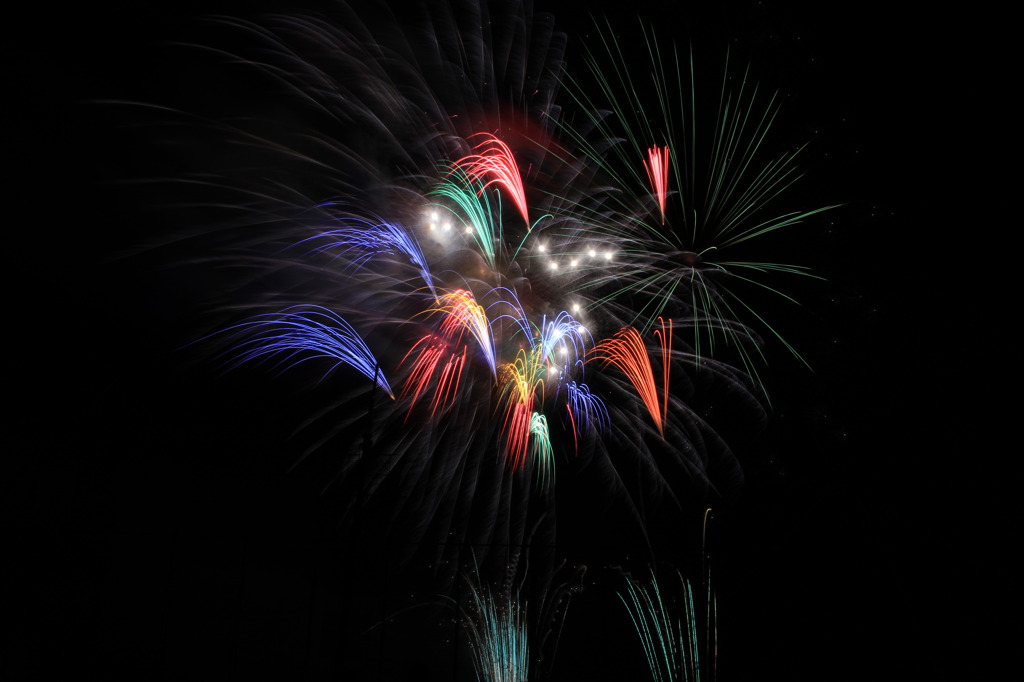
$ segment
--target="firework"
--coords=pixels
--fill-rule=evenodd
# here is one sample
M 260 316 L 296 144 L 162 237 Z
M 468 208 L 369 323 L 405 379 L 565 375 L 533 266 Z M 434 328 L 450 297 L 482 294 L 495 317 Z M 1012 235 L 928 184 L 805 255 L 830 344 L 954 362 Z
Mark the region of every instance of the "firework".
M 474 667 L 480 680 L 506 680 L 510 682 L 549 678 L 571 597 L 581 591 L 586 566 L 569 567 L 564 564 L 530 582 L 529 570 L 519 565 L 528 565 L 527 555 L 516 552 L 509 557 L 499 573 L 500 578 L 495 585 L 482 576 L 479 565 L 473 568 L 464 581 L 466 589 L 459 606 L 460 620 L 467 637 Z M 524 596 L 528 591 L 533 597 L 529 605 Z
M 590 115 L 587 126 L 562 126 L 562 130 L 610 181 L 599 202 L 602 211 L 628 216 L 629 220 L 593 221 L 606 239 L 623 245 L 618 251 L 625 266 L 611 276 L 603 275 L 609 302 L 628 301 L 635 307 L 621 310 L 626 320 L 648 330 L 657 317 L 671 313 L 691 330 L 692 345 L 698 355 L 718 356 L 716 345 L 724 340 L 739 365 L 756 380 L 763 347 L 759 330 L 765 330 L 798 358 L 799 354 L 746 299 L 743 289 L 768 291 L 790 302 L 794 300 L 763 277 L 777 274 L 813 276 L 800 265 L 749 260 L 729 255 L 747 242 L 796 225 L 835 206 L 780 211 L 779 199 L 801 177 L 796 164 L 803 146 L 773 155 L 768 144 L 780 107 L 778 95 L 765 96 L 742 74 L 737 88 L 730 87 L 732 73 L 727 61 L 710 124 L 698 103 L 700 93 L 692 53 L 687 62 L 674 45 L 662 43 L 652 29 L 641 25 L 644 58 L 630 59 L 609 25 L 597 26 L 597 41 L 604 50 L 589 50 L 587 59 L 596 89 L 585 88 L 580 80 L 569 78 L 569 93 Z M 568 244 L 577 240 L 572 228 L 560 231 Z M 647 194 L 647 204 L 639 205 L 634 198 Z
M 717 122 L 708 136 L 695 123 L 696 87 L 662 69 L 659 43 L 647 36 L 657 92 L 668 93 L 657 110 L 634 115 L 640 84 L 617 65 L 606 76 L 597 53 L 587 55 L 600 87 L 591 95 L 565 70 L 565 37 L 553 30 L 550 18 L 501 3 L 467 3 L 459 14 L 436 2 L 379 25 L 343 4 L 336 19 L 279 15 L 256 22 L 219 18 L 215 28 L 245 37 L 233 50 L 203 49 L 272 83 L 276 108 L 292 105 L 287 119 L 225 118 L 207 125 L 245 151 L 245 162 L 203 168 L 202 185 L 227 194 L 232 217 L 209 233 L 204 260 L 238 273 L 237 279 L 206 304 L 210 320 L 200 337 L 232 368 L 259 363 L 312 380 L 333 397 L 307 419 L 308 447 L 300 456 L 331 459 L 346 519 L 365 509 L 385 531 L 400 535 L 403 559 L 420 550 L 455 563 L 464 546 L 521 548 L 556 537 L 555 502 L 561 478 L 587 468 L 606 487 L 593 495 L 620 497 L 627 522 L 643 536 L 650 509 L 726 494 L 743 480 L 739 462 L 706 416 L 707 395 L 730 394 L 756 424 L 766 416 L 755 367 L 763 345 L 755 324 L 763 321 L 737 293 L 736 283 L 757 283 L 754 273 L 805 273 L 797 266 L 721 259 L 730 248 L 797 223 L 823 209 L 776 213 L 769 209 L 796 178 L 796 151 L 757 165 L 778 106 L 744 89 L 719 94 Z M 564 86 L 578 112 L 571 120 L 556 102 Z M 626 58 L 619 46 L 600 33 L 612 62 Z
M 619 595 L 630 616 L 644 650 L 653 682 L 697 681 L 714 678 L 714 598 L 709 586 L 706 596 L 706 627 L 701 628 L 698 622 L 694 589 L 689 581 L 677 574 L 680 589 L 675 599 L 667 598 L 653 570 L 648 584 L 629 578 L 625 592 Z
M 525 610 L 512 595 L 500 598 L 479 587 L 473 586 L 471 590 L 472 602 L 466 618 L 474 666 L 480 679 L 496 682 L 525 682 L 528 678 L 530 659 Z
M 594 350 L 593 359 L 604 359 L 606 364 L 613 364 L 619 367 L 628 377 L 650 413 L 658 429 L 660 435 L 664 436 L 664 425 L 668 410 L 671 343 L 671 321 L 667 324 L 660 319 L 661 329 L 656 332 L 661 341 L 662 378 L 661 397 L 659 396 L 649 358 L 647 346 L 636 329 L 629 327 L 623 329 L 612 338 L 602 341 Z

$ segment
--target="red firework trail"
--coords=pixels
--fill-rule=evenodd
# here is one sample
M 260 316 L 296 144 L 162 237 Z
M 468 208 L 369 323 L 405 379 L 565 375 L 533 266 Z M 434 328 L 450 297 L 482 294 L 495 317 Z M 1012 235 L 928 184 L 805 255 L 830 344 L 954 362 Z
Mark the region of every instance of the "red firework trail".
M 653 146 L 648 149 L 648 160 L 644 160 L 644 165 L 659 205 L 662 225 L 666 219 L 665 211 L 668 186 L 669 156 L 669 146 Z
M 518 167 L 511 150 L 506 143 L 489 133 L 481 132 L 470 137 L 484 136 L 485 139 L 472 148 L 478 153 L 468 155 L 457 161 L 455 165 L 461 168 L 471 180 L 485 181 L 484 189 L 495 183 L 504 188 L 516 205 L 528 228 L 530 228 L 525 191 Z

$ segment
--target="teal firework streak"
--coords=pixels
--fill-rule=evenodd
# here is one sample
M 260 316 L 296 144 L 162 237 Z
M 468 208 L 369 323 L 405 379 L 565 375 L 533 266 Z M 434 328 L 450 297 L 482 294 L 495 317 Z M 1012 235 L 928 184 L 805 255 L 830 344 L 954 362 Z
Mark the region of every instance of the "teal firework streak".
M 526 611 L 513 596 L 498 597 L 482 587 L 472 586 L 471 591 L 472 600 L 466 618 L 466 622 L 474 664 L 479 680 L 490 682 L 525 682 L 528 678 L 530 658 L 528 641 Z
M 707 605 L 706 622 L 704 627 L 705 637 L 701 637 L 695 604 L 694 591 L 689 581 L 678 574 L 681 591 L 674 600 L 665 596 L 652 570 L 649 586 L 629 577 L 626 592 L 618 595 L 628 611 L 643 647 L 654 682 L 697 682 L 714 678 L 714 599 L 709 587 L 706 601 Z
M 472 180 L 460 167 L 455 167 L 449 175 L 429 192 L 428 196 L 435 196 L 449 200 L 454 206 L 440 202 L 431 208 L 431 215 L 427 216 L 431 223 L 431 229 L 439 229 L 438 225 L 443 219 L 434 213 L 439 209 L 451 214 L 462 226 L 462 232 L 471 236 L 481 255 L 492 269 L 496 267 L 498 254 L 503 245 L 502 223 L 497 218 L 500 207 L 500 195 L 497 190 L 491 191 L 480 181 Z
M 395 536 L 399 561 L 421 553 L 431 566 L 456 565 L 470 547 L 552 546 L 565 527 L 555 513 L 562 483 L 595 501 L 611 496 L 634 537 L 648 538 L 658 513 L 729 496 L 743 483 L 739 461 L 716 429 L 720 423 L 759 426 L 767 411 L 752 370 L 761 348 L 757 315 L 737 291 L 756 274 L 803 273 L 800 267 L 719 259 L 720 254 L 815 214 L 773 212 L 776 199 L 796 180 L 795 152 L 765 163 L 760 158 L 778 106 L 773 99 L 759 116 L 761 97 L 746 88 L 719 96 L 717 124 L 705 134 L 694 121 L 698 91 L 682 69 L 665 68 L 654 38 L 646 43 L 655 78 L 642 82 L 635 75 L 649 72 L 609 38 L 602 39 L 613 64 L 605 73 L 591 53 L 599 87 L 588 92 L 566 76 L 565 38 L 527 4 L 471 0 L 457 3 L 423 2 L 388 18 L 338 2 L 337 17 L 276 15 L 256 21 L 215 20 L 235 52 L 205 51 L 230 68 L 221 86 L 240 71 L 271 85 L 263 110 L 215 120 L 212 130 L 239 159 L 207 152 L 189 182 L 231 192 L 219 202 L 234 210 L 222 229 L 202 235 L 195 260 L 216 270 L 218 286 L 202 289 L 202 337 L 233 346 L 224 352 L 232 366 L 249 362 L 332 371 L 347 364 L 369 381 L 339 379 L 311 393 L 318 402 L 302 422 L 301 458 L 337 472 L 338 516 Z M 636 342 L 627 362 L 588 362 L 608 355 L 608 340 L 627 337 Z M 569 119 L 554 100 L 567 89 L 586 114 Z M 718 399 L 743 413 L 712 422 Z M 645 87 L 656 93 L 657 107 L 636 113 Z M 739 350 L 717 353 L 721 338 Z M 634 367 L 660 379 L 640 382 Z M 378 386 L 396 399 L 376 402 Z

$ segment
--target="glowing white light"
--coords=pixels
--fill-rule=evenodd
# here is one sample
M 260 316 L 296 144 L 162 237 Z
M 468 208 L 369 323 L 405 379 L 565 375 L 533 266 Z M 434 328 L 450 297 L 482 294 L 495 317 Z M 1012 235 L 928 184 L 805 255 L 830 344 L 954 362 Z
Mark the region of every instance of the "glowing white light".
M 542 243 L 541 242 L 538 246 L 539 251 L 543 253 L 544 252 L 546 252 L 546 245 Z
M 577 259 L 573 259 L 569 262 L 572 267 L 576 267 L 578 263 L 578 261 Z
M 572 312 L 577 314 L 580 310 L 580 306 L 577 302 L 572 305 Z
M 596 257 L 596 251 L 594 248 L 590 248 L 588 252 L 588 255 L 592 258 Z
M 605 252 L 604 256 L 606 261 L 610 261 L 612 258 L 612 252 L 608 251 L 609 252 Z

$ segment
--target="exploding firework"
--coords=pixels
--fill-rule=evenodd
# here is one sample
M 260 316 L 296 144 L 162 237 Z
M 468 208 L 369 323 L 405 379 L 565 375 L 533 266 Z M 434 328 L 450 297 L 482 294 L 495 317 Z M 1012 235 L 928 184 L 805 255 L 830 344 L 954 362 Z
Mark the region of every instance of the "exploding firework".
M 214 196 L 228 217 L 191 239 L 202 259 L 234 273 L 206 306 L 205 328 L 195 346 L 218 356 L 226 368 L 265 366 L 332 394 L 304 423 L 307 444 L 298 461 L 331 460 L 343 519 L 373 519 L 374 529 L 399 537 L 401 559 L 421 551 L 434 564 L 457 565 L 464 548 L 504 547 L 500 555 L 554 544 L 559 481 L 580 473 L 601 488 L 589 499 L 614 498 L 629 532 L 644 538 L 649 514 L 733 491 L 743 479 L 740 464 L 705 412 L 713 397 L 724 395 L 755 426 L 766 414 L 756 367 L 763 343 L 753 321 L 772 329 L 736 292 L 760 273 L 805 273 L 799 266 L 721 259 L 731 247 L 791 226 L 821 210 L 770 211 L 794 180 L 796 153 L 760 160 L 778 106 L 744 87 L 720 90 L 717 120 L 706 134 L 696 122 L 696 85 L 683 83 L 691 69 L 665 70 L 659 43 L 648 33 L 646 44 L 661 105 L 650 112 L 638 109 L 639 85 L 625 66 L 606 71 L 598 54 L 587 55 L 598 86 L 593 95 L 566 71 L 566 37 L 554 30 L 552 18 L 509 3 L 468 2 L 455 10 L 440 2 L 385 19 L 338 4 L 335 17 L 275 15 L 254 22 L 217 17 L 202 51 L 264 87 L 275 106 L 265 117 L 241 114 L 201 122 L 225 148 L 184 185 Z M 623 49 L 601 33 L 611 63 L 627 63 Z M 557 102 L 564 89 L 575 114 L 570 118 Z

